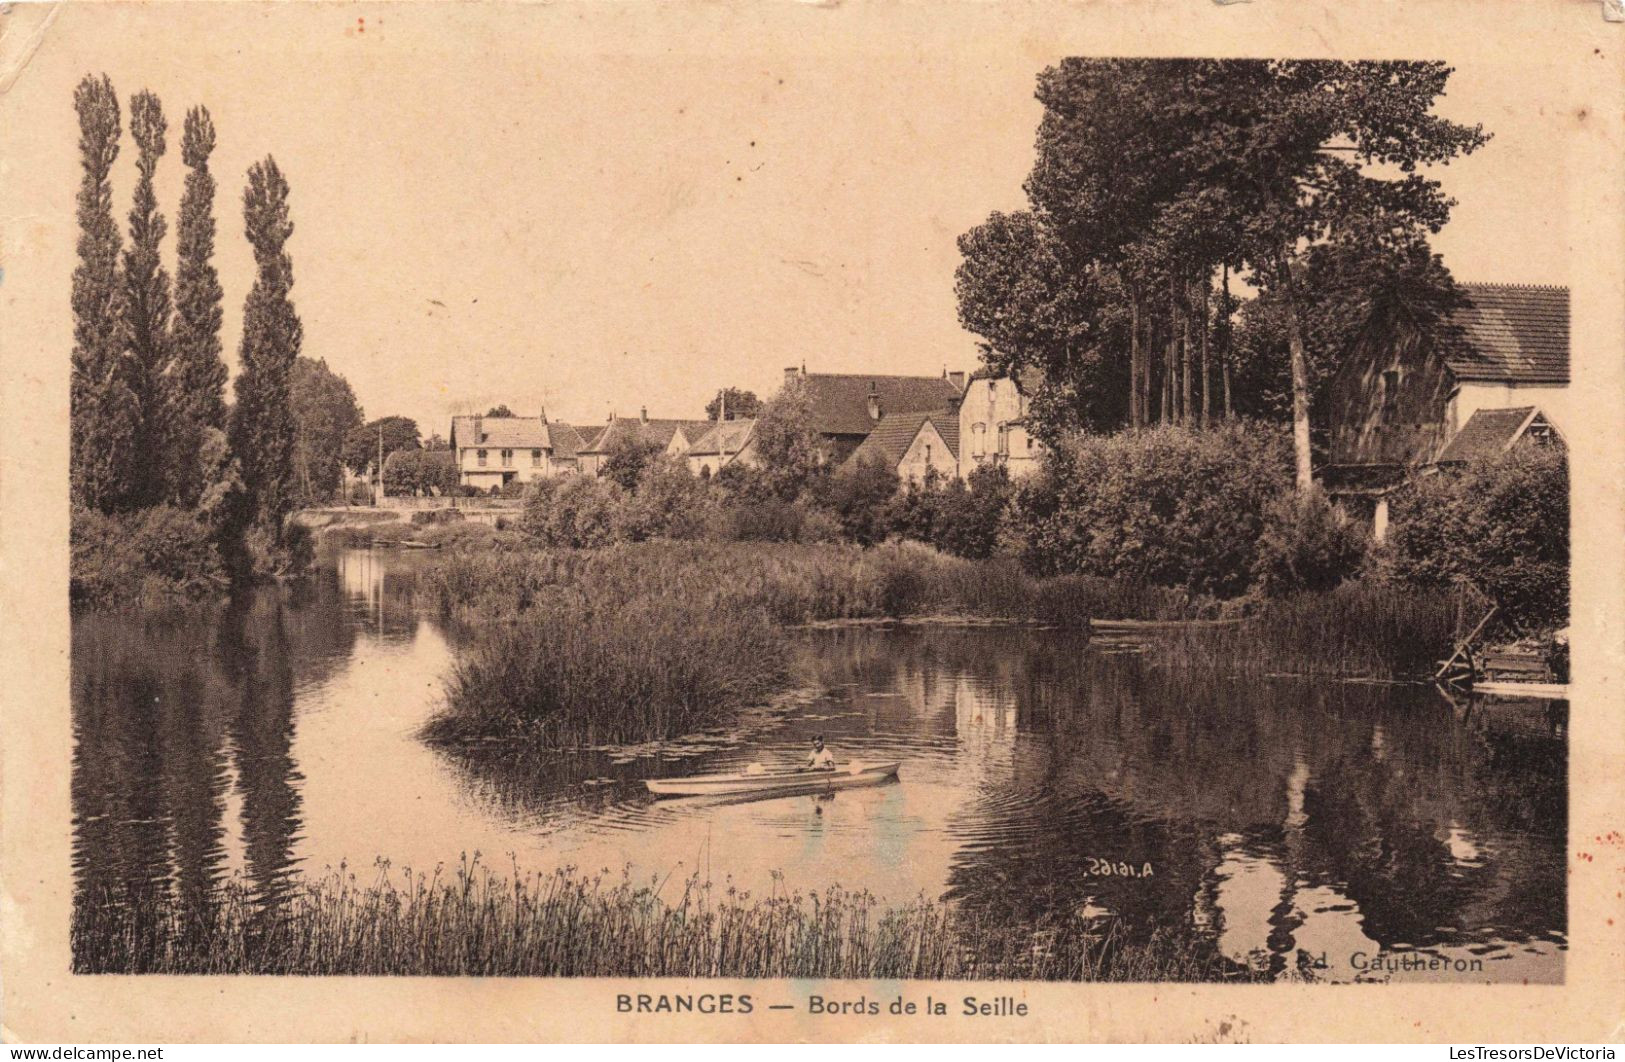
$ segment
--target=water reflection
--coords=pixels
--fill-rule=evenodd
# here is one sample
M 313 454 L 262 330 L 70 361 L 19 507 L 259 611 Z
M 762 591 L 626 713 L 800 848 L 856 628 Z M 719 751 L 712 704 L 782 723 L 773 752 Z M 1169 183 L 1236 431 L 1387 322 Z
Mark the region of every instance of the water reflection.
M 1565 935 L 1566 705 L 1543 702 L 1448 703 L 1431 690 L 1372 685 L 1244 682 L 1157 666 L 1141 655 L 1097 652 L 1077 636 L 1010 631 L 829 631 L 806 634 L 800 649 L 810 691 L 726 730 L 651 749 L 555 754 L 518 750 L 448 757 L 414 738 L 455 659 L 455 642 L 412 607 L 415 557 L 356 551 L 338 555 L 318 579 L 204 614 L 77 617 L 73 661 L 76 910 L 81 918 L 111 905 L 137 912 L 129 943 L 137 970 L 175 933 L 202 931 L 225 876 L 242 874 L 262 920 L 274 919 L 294 875 L 385 858 L 425 870 L 481 849 L 489 862 L 618 870 L 680 881 L 690 872 L 764 892 L 776 871 L 804 891 L 837 882 L 898 900 L 939 896 L 1021 924 L 1071 917 L 1109 920 L 1130 937 L 1177 925 L 1208 934 L 1217 952 L 1242 967 L 1338 980 L 1378 977 L 1561 980 Z M 651 801 L 641 779 L 798 758 L 812 733 L 823 733 L 843 759 L 904 760 L 900 785 L 757 802 Z M 1465 973 L 1372 968 L 1372 956 L 1473 958 L 1482 968 Z

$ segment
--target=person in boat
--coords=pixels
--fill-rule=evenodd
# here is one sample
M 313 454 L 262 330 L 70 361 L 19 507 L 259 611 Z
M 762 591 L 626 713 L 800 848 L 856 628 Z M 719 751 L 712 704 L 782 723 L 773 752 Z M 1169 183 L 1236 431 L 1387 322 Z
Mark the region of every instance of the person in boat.
M 812 741 L 812 751 L 805 766 L 806 770 L 823 770 L 834 771 L 836 766 L 834 756 L 825 745 L 822 735 L 817 735 Z

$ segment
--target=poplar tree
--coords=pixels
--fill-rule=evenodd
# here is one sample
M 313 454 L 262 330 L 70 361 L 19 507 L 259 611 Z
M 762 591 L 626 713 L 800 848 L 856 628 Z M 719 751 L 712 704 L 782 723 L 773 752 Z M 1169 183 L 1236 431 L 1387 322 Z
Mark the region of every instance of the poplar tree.
M 125 379 L 137 406 L 138 424 L 134 441 L 132 499 L 137 506 L 152 506 L 165 500 L 169 468 L 175 463 L 170 434 L 173 420 L 167 375 L 170 367 L 172 301 L 169 275 L 160 262 L 160 245 L 168 226 L 158 207 L 154 183 L 157 166 L 166 149 L 166 124 L 158 96 L 143 90 L 131 100 L 131 133 L 138 149 L 137 178 L 129 219 L 131 243 L 124 256 L 124 312 L 127 353 L 122 362 Z
M 118 97 L 108 77 L 85 76 L 76 88 L 73 101 L 79 118 L 82 181 L 76 204 L 80 231 L 71 297 L 74 331 L 71 373 L 71 491 L 76 504 L 107 511 L 125 507 L 135 453 L 136 406 L 119 370 L 123 347 L 121 315 L 123 293 L 119 281 L 120 233 L 113 215 L 110 170 L 118 155 L 121 121 Z
M 208 463 L 203 456 L 209 432 L 224 432 L 226 425 L 225 385 L 228 371 L 221 357 L 222 288 L 212 261 L 216 228 L 213 210 L 216 183 L 209 169 L 209 159 L 217 140 L 208 109 L 194 106 L 186 116 L 181 146 L 182 160 L 188 169 L 178 217 L 172 365 L 175 461 L 171 470 L 171 496 L 185 504 L 194 504 L 204 489 Z
M 243 197 L 245 229 L 256 263 L 256 277 L 245 303 L 243 331 L 231 429 L 232 447 L 240 463 L 246 516 L 279 546 L 283 543 L 284 521 L 294 502 L 294 453 L 297 430 L 290 402 L 291 375 L 302 341 L 302 327 L 289 296 L 294 278 L 285 243 L 294 231 L 288 208 L 289 186 L 273 158 L 269 156 L 251 167 Z

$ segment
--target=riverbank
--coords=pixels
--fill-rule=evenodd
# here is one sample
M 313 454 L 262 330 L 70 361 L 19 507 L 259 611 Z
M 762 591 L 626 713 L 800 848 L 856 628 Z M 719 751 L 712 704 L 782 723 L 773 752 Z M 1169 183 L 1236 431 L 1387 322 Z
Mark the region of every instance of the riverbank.
M 395 873 L 383 862 L 367 884 L 343 867 L 316 879 L 298 879 L 267 909 L 237 879 L 227 883 L 206 911 L 159 901 L 77 903 L 72 930 L 75 973 L 259 974 L 377 976 L 583 976 L 1180 982 L 1258 979 L 1219 957 L 1210 937 L 1159 930 L 1142 943 L 1128 943 L 1111 926 L 1064 914 L 1036 925 L 1011 924 L 945 903 L 922 900 L 902 906 L 883 906 L 871 893 L 832 887 L 814 894 L 779 886 L 767 897 L 699 881 L 637 881 L 560 869 L 548 874 L 494 873 L 474 861 L 445 874 Z
M 737 711 L 794 683 L 787 629 L 880 623 L 990 625 L 997 623 L 1087 629 L 1092 621 L 1144 621 L 1147 646 L 1166 664 L 1232 672 L 1391 680 L 1423 679 L 1448 650 L 1459 621 L 1455 597 L 1354 582 L 1324 593 L 1220 606 L 1160 588 L 1084 576 L 1032 577 L 1010 560 L 967 561 L 910 542 L 872 547 L 762 543 L 653 542 L 586 550 L 527 549 L 492 530 L 466 531 L 456 525 L 440 530 L 445 547 L 426 564 L 420 588 L 423 606 L 469 631 L 471 645 L 449 682 L 447 707 L 424 732 L 432 742 L 521 738 L 561 747 L 667 739 L 725 723 Z M 1240 623 L 1209 623 L 1216 612 L 1252 610 Z

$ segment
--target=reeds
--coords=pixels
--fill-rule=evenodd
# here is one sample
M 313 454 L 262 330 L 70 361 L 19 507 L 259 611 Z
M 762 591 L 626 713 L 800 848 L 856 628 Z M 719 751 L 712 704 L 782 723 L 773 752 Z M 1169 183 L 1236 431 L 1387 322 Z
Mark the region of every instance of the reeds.
M 1460 623 L 1456 595 L 1447 591 L 1420 591 L 1352 581 L 1325 593 L 1309 593 L 1263 602 L 1244 624 L 1212 630 L 1191 630 L 1161 642 L 1162 658 L 1243 673 L 1269 673 L 1385 680 L 1418 680 L 1428 678 L 1449 652 Z
M 585 876 L 568 867 L 549 874 L 495 874 L 480 866 L 477 855 L 448 873 L 395 873 L 381 860 L 370 883 L 343 869 L 297 883 L 272 907 L 261 906 L 238 878 L 225 884 L 210 914 L 185 916 L 159 899 L 123 902 L 114 896 L 79 897 L 72 926 L 75 973 L 568 976 L 1119 981 L 1198 981 L 1250 976 L 1220 959 L 1207 938 L 1162 930 L 1130 943 L 1119 930 L 1073 916 L 1033 925 L 1010 924 L 944 903 L 920 900 L 902 906 L 884 907 L 870 893 L 833 887 L 819 892 L 790 891 L 779 880 L 765 897 L 691 878 L 680 882 Z

